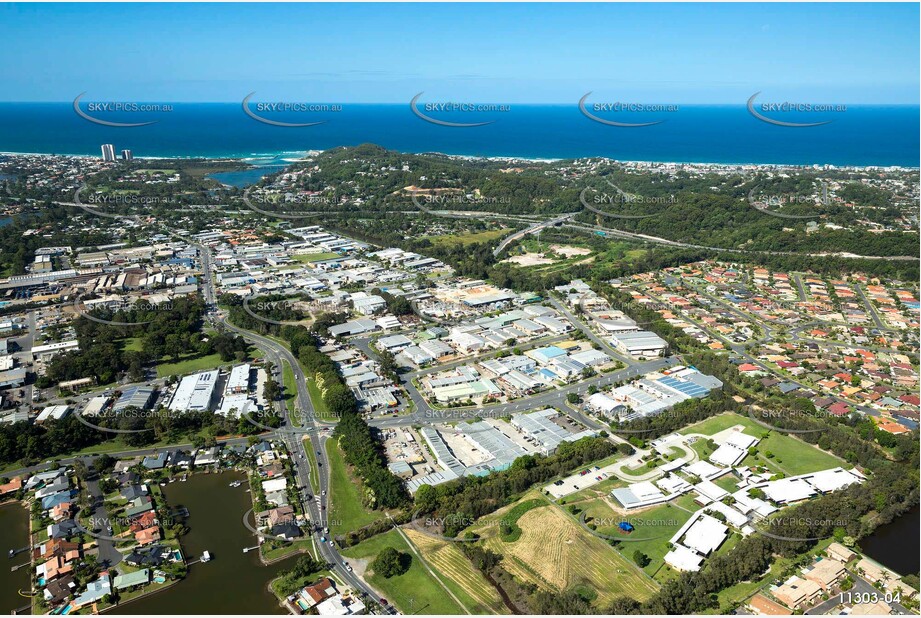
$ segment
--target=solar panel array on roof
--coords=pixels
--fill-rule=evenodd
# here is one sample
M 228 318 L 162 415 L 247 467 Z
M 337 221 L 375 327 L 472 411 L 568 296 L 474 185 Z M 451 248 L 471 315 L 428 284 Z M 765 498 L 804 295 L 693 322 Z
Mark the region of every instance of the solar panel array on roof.
M 678 379 L 670 376 L 665 376 L 658 381 L 690 397 L 697 398 L 706 396 L 709 391 L 704 387 L 695 383 Z

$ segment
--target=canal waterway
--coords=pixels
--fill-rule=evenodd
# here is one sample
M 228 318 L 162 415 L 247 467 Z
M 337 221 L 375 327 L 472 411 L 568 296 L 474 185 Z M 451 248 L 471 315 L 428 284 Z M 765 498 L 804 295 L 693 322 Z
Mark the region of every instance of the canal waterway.
M 186 482 L 175 482 L 164 488 L 166 499 L 172 509 L 184 507 L 190 512 L 187 521 L 190 532 L 181 539 L 187 562 L 197 560 L 206 549 L 212 556 L 212 561 L 190 565 L 186 578 L 168 589 L 117 608 L 111 613 L 132 614 L 281 614 L 286 613 L 266 586 L 281 572 L 294 566 L 296 555 L 269 566 L 261 564 L 257 549 L 243 554 L 243 548 L 256 546 L 256 538 L 242 523 L 243 515 L 253 507 L 244 474 L 225 471 L 219 474 L 201 474 L 190 476 Z M 228 486 L 234 480 L 244 480 L 243 485 L 235 488 Z
M 12 549 L 16 550 L 25 547 L 29 544 L 29 516 L 27 510 L 17 502 L 11 502 L 0 506 L 0 552 L 2 552 L 0 567 L 0 613 L 8 614 L 13 610 L 29 604 L 30 600 L 20 595 L 19 590 L 27 592 L 30 590 L 30 566 L 25 566 L 14 571 L 10 570 L 14 566 L 29 562 L 30 558 L 29 552 L 22 552 L 17 554 L 12 558 L 7 558 L 8 551 Z

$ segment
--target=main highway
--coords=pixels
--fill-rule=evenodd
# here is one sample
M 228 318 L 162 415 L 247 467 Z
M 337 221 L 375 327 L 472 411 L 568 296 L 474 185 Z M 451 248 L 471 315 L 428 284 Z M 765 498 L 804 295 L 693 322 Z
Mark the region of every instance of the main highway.
M 318 423 L 305 378 L 298 361 L 289 349 L 277 341 L 231 324 L 217 308 L 211 257 L 208 247 L 198 244 L 197 248 L 199 252 L 203 275 L 203 293 L 209 308 L 209 318 L 216 327 L 239 335 L 263 351 L 273 365 L 274 379 L 282 385 L 282 361 L 290 364 L 296 379 L 296 399 L 295 412 L 298 418 L 292 418 L 286 406 L 278 402 L 273 402 L 284 421 L 282 428 L 274 433 L 285 445 L 292 459 L 303 506 L 314 526 L 309 532 L 317 549 L 318 556 L 327 562 L 340 580 L 356 590 L 361 591 L 388 613 L 392 613 L 391 607 L 383 603 L 381 597 L 350 569 L 326 531 L 329 500 L 329 471 L 326 443 L 330 430 Z M 319 493 L 312 496 L 311 471 L 306 451 L 307 447 L 314 450 L 318 466 L 317 488 Z

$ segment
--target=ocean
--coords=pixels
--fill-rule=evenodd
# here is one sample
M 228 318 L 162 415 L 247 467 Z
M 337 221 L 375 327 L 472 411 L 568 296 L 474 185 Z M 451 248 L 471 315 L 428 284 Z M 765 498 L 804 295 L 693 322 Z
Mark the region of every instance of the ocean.
M 263 112 L 261 116 L 284 122 L 326 122 L 310 127 L 282 127 L 265 124 L 247 116 L 239 103 L 175 103 L 169 112 L 92 112 L 92 116 L 113 122 L 158 122 L 142 127 L 105 127 L 80 117 L 69 103 L 0 103 L 0 152 L 100 155 L 100 144 L 113 143 L 117 151 L 130 148 L 136 157 L 222 157 L 268 159 L 291 157 L 308 150 L 370 143 L 405 152 L 438 152 L 455 155 L 549 159 L 600 156 L 626 161 L 641 161 L 860 166 L 919 166 L 919 106 L 849 106 L 845 112 L 785 114 L 782 120 L 800 122 L 831 120 L 827 125 L 811 127 L 782 127 L 753 118 L 744 105 L 687 105 L 669 113 L 642 112 L 616 117 L 627 122 L 665 120 L 658 125 L 643 127 L 612 127 L 586 118 L 576 105 L 511 105 L 507 112 L 457 113 L 425 113 L 451 122 L 494 122 L 482 127 L 450 127 L 430 123 L 414 115 L 407 104 L 343 105 L 339 112 Z

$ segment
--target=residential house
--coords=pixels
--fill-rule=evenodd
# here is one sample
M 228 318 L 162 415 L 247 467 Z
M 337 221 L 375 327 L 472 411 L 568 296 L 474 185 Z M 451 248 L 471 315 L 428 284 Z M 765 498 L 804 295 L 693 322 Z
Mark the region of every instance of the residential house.
M 754 614 L 759 615 L 791 615 L 792 611 L 780 604 L 766 597 L 765 595 L 758 593 L 751 598 L 747 604 Z
M 818 584 L 824 591 L 828 591 L 845 578 L 846 574 L 844 563 L 830 558 L 825 558 L 818 561 L 809 571 L 804 574 L 805 578 Z
M 822 591 L 821 587 L 812 581 L 793 576 L 782 585 L 771 591 L 774 597 L 788 607 L 794 610 L 800 609 L 812 604 L 816 600 L 821 597 Z

